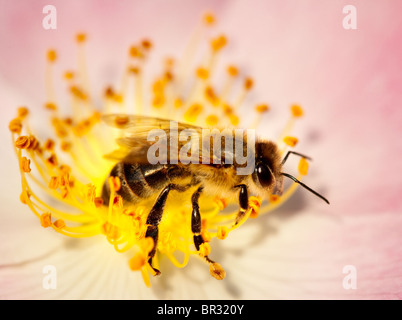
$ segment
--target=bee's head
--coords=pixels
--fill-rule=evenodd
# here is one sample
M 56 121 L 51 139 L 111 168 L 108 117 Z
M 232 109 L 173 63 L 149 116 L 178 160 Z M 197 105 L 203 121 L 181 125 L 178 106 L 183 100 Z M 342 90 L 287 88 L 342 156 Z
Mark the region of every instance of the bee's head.
M 273 142 L 267 141 L 257 141 L 255 147 L 256 145 L 255 154 L 255 168 L 252 177 L 253 181 L 257 188 L 262 189 L 267 192 L 278 194 L 282 194 L 283 184 L 283 177 L 281 174 L 281 159 L 278 147 Z

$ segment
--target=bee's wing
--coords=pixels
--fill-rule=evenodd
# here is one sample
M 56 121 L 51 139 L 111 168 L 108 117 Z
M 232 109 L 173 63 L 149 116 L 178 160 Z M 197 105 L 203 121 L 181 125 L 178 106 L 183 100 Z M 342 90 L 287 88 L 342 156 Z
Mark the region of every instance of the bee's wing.
M 167 119 L 146 116 L 119 114 L 109 114 L 101 117 L 105 123 L 121 130 L 121 136 L 115 140 L 120 148 L 106 156 L 106 158 L 117 160 L 127 159 L 127 161 L 139 163 L 150 163 L 148 152 L 151 146 L 159 142 L 158 147 L 158 159 L 164 159 L 169 163 L 180 163 L 180 152 L 186 150 L 187 160 L 192 163 L 212 163 L 209 158 L 209 152 L 205 152 L 203 143 L 201 143 L 202 135 L 202 127 L 192 125 Z M 160 140 L 162 136 L 163 141 Z

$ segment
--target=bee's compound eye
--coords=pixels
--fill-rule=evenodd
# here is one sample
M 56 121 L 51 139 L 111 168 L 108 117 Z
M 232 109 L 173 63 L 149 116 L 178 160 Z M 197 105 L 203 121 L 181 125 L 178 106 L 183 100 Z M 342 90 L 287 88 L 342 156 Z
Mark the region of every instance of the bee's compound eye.
M 256 167 L 256 171 L 259 183 L 260 183 L 262 187 L 268 187 L 271 185 L 272 181 L 272 176 L 271 172 L 268 167 L 264 164 L 263 163 L 259 163 Z

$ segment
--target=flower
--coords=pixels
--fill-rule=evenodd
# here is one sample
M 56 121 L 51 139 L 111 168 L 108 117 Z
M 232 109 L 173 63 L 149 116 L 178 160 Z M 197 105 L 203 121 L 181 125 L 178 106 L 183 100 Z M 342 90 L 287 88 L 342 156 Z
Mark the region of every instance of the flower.
M 266 199 L 254 196 L 248 198 L 248 210 L 238 214 L 238 209 L 220 214 L 229 205 L 235 203 L 232 198 L 221 196 L 218 191 L 214 197 L 201 195 L 200 202 L 201 212 L 200 231 L 195 231 L 189 215 L 191 209 L 187 203 L 196 189 L 192 188 L 184 193 L 170 196 L 166 203 L 160 223 L 153 225 L 150 218 L 153 207 L 164 191 L 155 190 L 153 197 L 147 196 L 137 204 L 133 204 L 126 196 L 121 183 L 131 183 L 125 177 L 122 182 L 115 161 L 125 161 L 132 152 L 132 147 L 122 146 L 105 157 L 103 151 L 118 147 L 115 142 L 118 138 L 111 134 L 112 129 L 103 127 L 101 123 L 102 116 L 114 127 L 149 131 L 153 123 L 140 128 L 132 127 L 141 123 L 129 117 L 130 112 L 139 115 L 151 114 L 205 127 L 244 125 L 238 115 L 238 111 L 253 86 L 253 79 L 247 76 L 242 80 L 237 65 L 227 65 L 225 84 L 219 93 L 213 82 L 213 76 L 217 71 L 216 61 L 228 41 L 226 36 L 221 34 L 212 38 L 209 43 L 207 60 L 195 68 L 190 65 L 182 65 L 171 58 L 167 59 L 161 74 L 152 84 L 151 105 L 144 101 L 143 82 L 144 65 L 153 46 L 150 40 L 144 39 L 128 49 L 128 63 L 123 73 L 122 86 L 117 90 L 110 86 L 104 91 L 104 99 L 100 110 L 93 104 L 94 97 L 89 88 L 89 81 L 85 67 L 84 45 L 87 41 L 87 35 L 79 32 L 76 36 L 79 54 L 78 71 L 66 71 L 64 77 L 67 82 L 71 112 L 66 116 L 62 116 L 59 107 L 62 103 L 56 99 L 52 74 L 59 53 L 52 49 L 47 52 L 47 99 L 44 106 L 50 113 L 50 121 L 54 133 L 45 141 L 39 141 L 29 123 L 29 110 L 25 107 L 18 108 L 17 116 L 8 123 L 20 169 L 22 189 L 20 199 L 38 218 L 43 228 L 51 228 L 62 235 L 74 238 L 83 238 L 104 234 L 108 242 L 120 253 L 134 251 L 128 263 L 131 270 L 141 272 L 146 286 L 150 286 L 149 274 L 159 275 L 159 254 L 166 255 L 176 267 L 182 268 L 187 265 L 191 254 L 200 255 L 208 262 L 210 274 L 216 279 L 223 280 L 226 274 L 222 266 L 209 258 L 211 251 L 210 243 L 212 238 L 225 239 L 229 233 L 241 226 L 249 216 L 256 218 L 259 213 L 268 213 L 286 201 L 295 191 L 301 177 L 307 174 L 308 166 L 306 158 L 302 157 L 299 166 L 299 180 L 291 176 L 295 181 L 281 196 L 272 194 Z M 298 143 L 297 138 L 288 135 L 296 119 L 304 115 L 300 105 L 292 105 L 290 109 L 290 119 L 278 141 L 283 155 L 288 146 L 293 147 Z M 258 104 L 255 108 L 256 115 L 253 124 L 256 128 L 262 116 L 270 108 L 265 104 Z M 203 18 L 204 27 L 209 28 L 217 19 L 211 14 L 206 14 Z M 239 93 L 234 92 L 235 81 L 244 81 Z M 190 62 L 192 46 L 183 58 L 186 63 Z M 140 139 L 139 134 L 131 133 L 134 142 Z M 176 252 L 183 253 L 182 263 L 178 260 Z M 152 235 L 151 228 L 157 228 L 157 236 Z M 57 201 L 55 205 L 50 204 L 49 196 Z M 130 90 L 129 82 L 134 82 L 134 90 Z M 189 77 L 188 72 L 194 69 L 195 75 Z M 190 89 L 186 91 L 186 84 L 193 82 Z M 155 120 L 155 129 L 162 125 Z M 44 192 L 45 196 L 39 195 L 37 189 Z M 129 99 L 134 95 L 134 103 Z M 262 200 L 269 200 L 261 205 Z
M 205 279 L 197 271 L 197 266 L 181 270 L 191 280 L 183 291 L 201 296 L 200 290 L 206 290 L 210 297 L 231 293 L 230 297 L 264 298 L 273 297 L 311 297 L 315 298 L 338 297 L 398 297 L 400 291 L 392 282 L 399 279 L 397 233 L 400 221 L 395 213 L 400 205 L 396 199 L 401 186 L 397 179 L 380 179 L 374 186 L 372 176 L 386 176 L 388 171 L 382 164 L 382 158 L 393 155 L 397 146 L 392 143 L 400 115 L 395 107 L 388 107 L 389 112 L 382 112 L 381 106 L 387 104 L 380 98 L 387 96 L 392 103 L 397 95 L 393 86 L 385 86 L 383 81 L 399 81 L 384 60 L 374 69 L 370 64 L 383 55 L 396 62 L 397 51 L 386 51 L 386 40 L 380 41 L 375 36 L 372 41 L 361 35 L 372 35 L 370 29 L 358 27 L 358 32 L 352 34 L 342 29 L 340 21 L 342 14 L 336 4 L 324 6 L 319 19 L 308 19 L 311 7 L 302 3 L 292 11 L 275 2 L 268 4 L 256 2 L 251 8 L 236 2 L 223 20 L 228 25 L 235 21 L 248 21 L 237 28 L 236 36 L 251 41 L 244 46 L 254 52 L 252 65 L 260 67 L 255 73 L 257 92 L 263 78 L 265 86 L 272 89 L 270 105 L 286 105 L 293 98 L 307 106 L 304 121 L 295 130 L 301 149 L 314 157 L 314 174 L 308 177 L 309 184 L 327 186 L 332 207 L 322 209 L 297 192 L 290 202 L 270 216 L 262 216 L 232 233 L 222 242 L 216 242 L 213 248 L 223 265 L 230 263 L 230 269 L 223 285 L 204 284 Z M 34 255 L 14 250 L 14 256 L 7 255 L 8 267 L 18 265 L 18 252 L 24 257 L 42 257 L 41 252 L 51 252 L 58 270 L 66 270 L 60 248 L 61 240 L 55 240 L 54 246 L 49 246 L 49 238 L 38 242 L 45 244 Z M 361 5 L 358 11 L 372 17 L 379 8 L 385 13 L 375 26 L 390 33 L 388 40 L 391 45 L 401 30 L 396 23 L 391 23 L 392 12 L 379 5 L 373 9 Z M 3 284 L 7 280 L 5 288 L 10 288 L 9 296 L 18 292 L 18 277 L 30 270 L 22 263 L 18 276 L 7 270 L 7 263 L 3 263 Z M 89 250 L 90 239 L 81 242 L 89 248 L 79 251 L 79 257 L 69 261 L 78 271 L 90 251 L 94 261 L 99 261 L 99 242 Z M 357 269 L 357 290 L 347 290 L 342 286 L 343 266 L 352 265 Z M 94 296 L 97 290 L 76 281 L 68 290 L 64 289 L 65 296 Z M 337 50 L 312 42 L 325 32 L 332 34 Z M 117 279 L 120 284 L 129 276 L 114 264 L 109 277 Z M 383 45 L 383 51 L 373 51 L 361 58 L 361 52 L 376 41 Z M 261 50 L 261 46 L 251 42 L 265 37 L 270 39 L 270 50 Z M 329 64 L 329 57 L 336 52 L 347 52 L 339 63 Z M 376 153 L 363 147 L 368 137 L 374 137 L 370 142 L 380 146 Z M 173 275 L 166 279 L 169 286 L 177 285 L 178 271 L 167 270 Z M 94 284 L 100 279 L 95 276 L 101 274 L 90 268 L 94 273 L 88 273 L 86 284 L 91 278 Z M 116 259 L 103 259 L 102 271 L 110 267 Z M 355 83 L 343 84 L 347 71 L 351 72 Z M 375 95 L 369 99 L 355 92 L 373 92 L 368 88 L 374 88 Z M 327 219 L 324 210 L 339 218 L 342 223 Z M 274 37 L 269 26 L 276 26 L 276 30 L 282 30 L 280 37 Z M 317 129 L 311 135 L 311 142 L 303 128 Z M 390 159 L 388 166 L 397 171 L 398 165 Z M 63 277 L 59 276 L 59 287 L 66 288 Z M 266 18 L 268 12 L 285 12 Z M 22 168 L 28 169 L 28 157 L 25 158 Z M 126 286 L 126 297 L 135 296 Z M 353 136 L 358 120 L 360 133 Z M 314 23 L 321 23 L 328 29 L 318 28 Z M 279 234 L 266 233 L 274 227 Z M 281 108 L 272 107 L 273 111 L 281 114 Z M 43 266 L 34 259 L 30 265 Z M 372 133 L 374 122 L 380 129 Z M 160 290 L 158 295 L 166 297 L 166 291 Z M 24 230 L 25 223 L 19 223 L 19 230 Z M 104 288 L 108 288 L 110 282 L 104 280 Z M 141 293 L 147 298 L 152 293 Z M 282 118 L 278 116 L 278 128 Z M 380 86 L 373 86 L 379 80 Z M 324 105 L 322 109 L 313 106 Z M 366 174 L 369 167 L 371 175 Z

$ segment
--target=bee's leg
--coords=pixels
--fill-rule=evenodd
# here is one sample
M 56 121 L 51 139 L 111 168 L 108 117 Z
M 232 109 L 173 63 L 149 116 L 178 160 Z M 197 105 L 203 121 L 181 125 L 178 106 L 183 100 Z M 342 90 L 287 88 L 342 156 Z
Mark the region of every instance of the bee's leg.
M 191 225 L 191 229 L 193 234 L 194 244 L 196 248 L 197 252 L 200 248 L 200 245 L 205 242 L 204 241 L 201 235 L 201 214 L 200 214 L 198 201 L 201 193 L 203 189 L 202 185 L 201 187 L 200 187 L 196 190 L 192 196 L 192 210 Z
M 238 185 L 234 187 L 236 188 L 240 188 L 239 197 L 239 204 L 240 208 L 235 220 L 235 224 L 233 225 L 237 225 L 243 218 L 245 214 L 249 208 L 248 199 L 248 193 L 247 186 L 243 184 L 242 185 Z
M 158 276 L 160 273 L 160 271 L 152 266 L 152 260 L 156 252 L 157 245 L 158 239 L 158 227 L 162 217 L 163 211 L 169 191 L 172 189 L 173 185 L 170 184 L 164 188 L 160 193 L 158 197 L 147 218 L 146 224 L 149 225 L 146 232 L 145 237 L 150 237 L 153 239 L 154 243 L 153 249 L 149 252 L 149 258 L 148 262 Z

